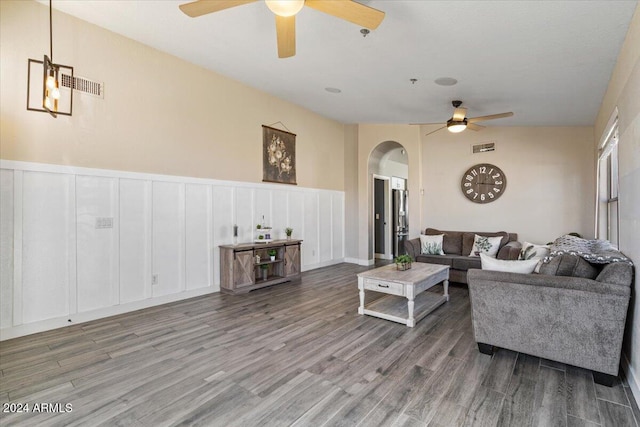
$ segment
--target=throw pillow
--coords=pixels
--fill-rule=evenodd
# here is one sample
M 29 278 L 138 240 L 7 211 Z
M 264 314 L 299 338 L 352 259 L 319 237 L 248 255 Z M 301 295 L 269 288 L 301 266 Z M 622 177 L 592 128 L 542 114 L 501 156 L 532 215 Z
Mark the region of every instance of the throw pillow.
M 524 241 L 518 260 L 538 259 L 546 257 L 549 253 L 549 245 L 539 245 Z
M 543 261 L 543 259 L 549 255 L 550 250 L 548 245 L 539 245 L 524 241 L 518 260 L 524 260 L 535 259 L 539 261 L 534 270 L 538 274 Z
M 481 236 L 476 234 L 474 238 L 474 242 L 469 256 L 478 256 L 482 253 L 490 256 L 495 258 L 500 246 L 500 243 L 503 237 L 491 237 Z
M 430 255 L 444 255 L 443 246 L 443 241 L 444 233 L 439 235 L 420 235 L 421 249 L 421 254 Z
M 484 270 L 500 271 L 516 273 L 531 274 L 538 263 L 538 259 L 524 260 L 500 260 L 481 253 L 480 255 L 482 268 Z

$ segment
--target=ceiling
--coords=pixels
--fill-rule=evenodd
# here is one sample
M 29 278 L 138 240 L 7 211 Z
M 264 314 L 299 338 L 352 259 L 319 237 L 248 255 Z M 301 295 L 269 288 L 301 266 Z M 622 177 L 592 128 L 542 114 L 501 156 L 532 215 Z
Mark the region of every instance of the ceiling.
M 297 55 L 291 58 L 277 59 L 275 18 L 262 1 L 190 19 L 177 6 L 188 1 L 160 0 L 123 1 L 53 0 L 54 8 L 214 71 L 343 123 L 393 123 L 444 122 L 452 115 L 451 99 L 462 99 L 470 117 L 512 111 L 515 116 L 485 123 L 489 125 L 516 126 L 588 126 L 593 125 L 618 54 L 638 1 L 433 1 L 373 0 L 359 2 L 386 12 L 386 16 L 379 28 L 363 38 L 359 27 L 306 7 L 297 16 Z M 451 76 L 459 81 L 455 86 L 438 86 L 433 80 Z M 326 87 L 342 89 L 338 94 L 327 92 Z

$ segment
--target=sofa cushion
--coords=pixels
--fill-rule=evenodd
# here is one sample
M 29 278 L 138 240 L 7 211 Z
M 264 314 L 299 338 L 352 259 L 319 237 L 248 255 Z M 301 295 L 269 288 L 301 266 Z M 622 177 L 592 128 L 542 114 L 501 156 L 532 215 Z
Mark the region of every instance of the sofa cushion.
M 549 262 L 542 264 L 539 270 L 540 274 L 559 276 L 567 276 L 594 279 L 598 276 L 599 270 L 584 259 L 575 255 L 563 254 L 552 258 Z
M 615 262 L 604 266 L 602 270 L 595 279 L 596 281 L 628 286 L 632 283 L 633 273 L 633 268 L 630 264 L 621 262 Z
M 474 243 L 474 239 L 476 234 L 481 236 L 490 237 L 495 237 L 499 236 L 502 237 L 500 244 L 498 249 L 502 247 L 509 241 L 509 237 L 508 233 L 504 232 L 487 233 L 483 232 L 477 232 L 479 233 L 471 232 L 464 232 L 462 236 L 462 247 L 461 254 L 468 256 L 471 252 Z M 446 254 L 446 248 L 445 251 Z
M 421 235 L 419 236 L 421 244 L 421 254 L 430 255 L 444 255 L 443 248 L 443 240 L 444 234 L 437 235 Z
M 458 256 L 460 257 L 452 257 L 452 269 L 464 270 L 464 271 L 475 268 L 477 269 L 481 268 L 481 261 L 479 257 Z
M 455 231 L 441 231 L 436 229 L 430 228 L 425 229 L 425 235 L 433 235 L 444 234 L 443 241 L 443 249 L 446 254 L 462 255 L 462 238 L 463 232 Z
M 421 262 L 444 265 L 452 266 L 452 257 L 440 255 L 419 255 L 416 257 L 416 261 Z
M 498 271 L 527 274 L 531 274 L 538 263 L 538 259 L 522 260 L 500 260 L 481 253 L 480 256 L 483 271 L 484 270 Z

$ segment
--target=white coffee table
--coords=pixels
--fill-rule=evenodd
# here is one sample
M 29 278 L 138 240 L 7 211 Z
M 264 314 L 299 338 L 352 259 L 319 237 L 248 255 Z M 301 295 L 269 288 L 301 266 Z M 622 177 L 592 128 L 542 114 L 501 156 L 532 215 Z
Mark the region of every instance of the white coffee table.
M 414 327 L 416 322 L 449 300 L 448 288 L 449 266 L 414 262 L 411 269 L 403 271 L 397 270 L 396 265 L 392 264 L 357 274 L 360 302 L 358 314 L 369 315 L 404 324 L 410 327 Z M 365 291 L 373 291 L 388 294 L 365 306 Z M 424 291 L 443 281 L 444 292 L 442 296 L 431 292 Z

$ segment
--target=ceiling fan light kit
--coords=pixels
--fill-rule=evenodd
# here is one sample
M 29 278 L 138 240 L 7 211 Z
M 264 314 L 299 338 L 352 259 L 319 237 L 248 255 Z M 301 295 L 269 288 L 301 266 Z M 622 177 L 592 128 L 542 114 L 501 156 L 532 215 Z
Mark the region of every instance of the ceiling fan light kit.
M 279 16 L 286 17 L 294 16 L 303 8 L 305 1 L 303 0 L 265 0 L 267 7 L 275 14 Z
M 459 133 L 467 129 L 470 129 L 474 131 L 479 131 L 486 127 L 475 123 L 479 122 L 496 119 L 509 117 L 513 116 L 513 112 L 509 112 L 470 118 L 466 117 L 467 108 L 461 106 L 463 101 L 455 100 L 452 103 L 454 110 L 452 117 L 445 124 L 439 123 L 415 123 L 413 124 L 426 125 L 433 125 L 438 124 L 445 125 L 424 135 L 426 136 L 432 134 L 446 127 L 449 132 L 455 133 Z
M 355 24 L 364 28 L 360 31 L 365 36 L 369 33 L 369 29 L 376 29 L 384 19 L 385 13 L 381 11 L 351 0 L 265 0 L 266 5 L 276 16 L 276 30 L 278 53 L 278 58 L 285 58 L 294 56 L 296 51 L 295 38 L 295 15 L 305 6 Z M 197 0 L 179 6 L 180 10 L 188 16 L 196 17 L 255 2 L 258 0 Z
M 447 130 L 452 133 L 459 133 L 463 131 L 467 128 L 467 121 L 468 120 L 464 119 L 461 121 L 457 121 L 451 120 L 447 121 Z

